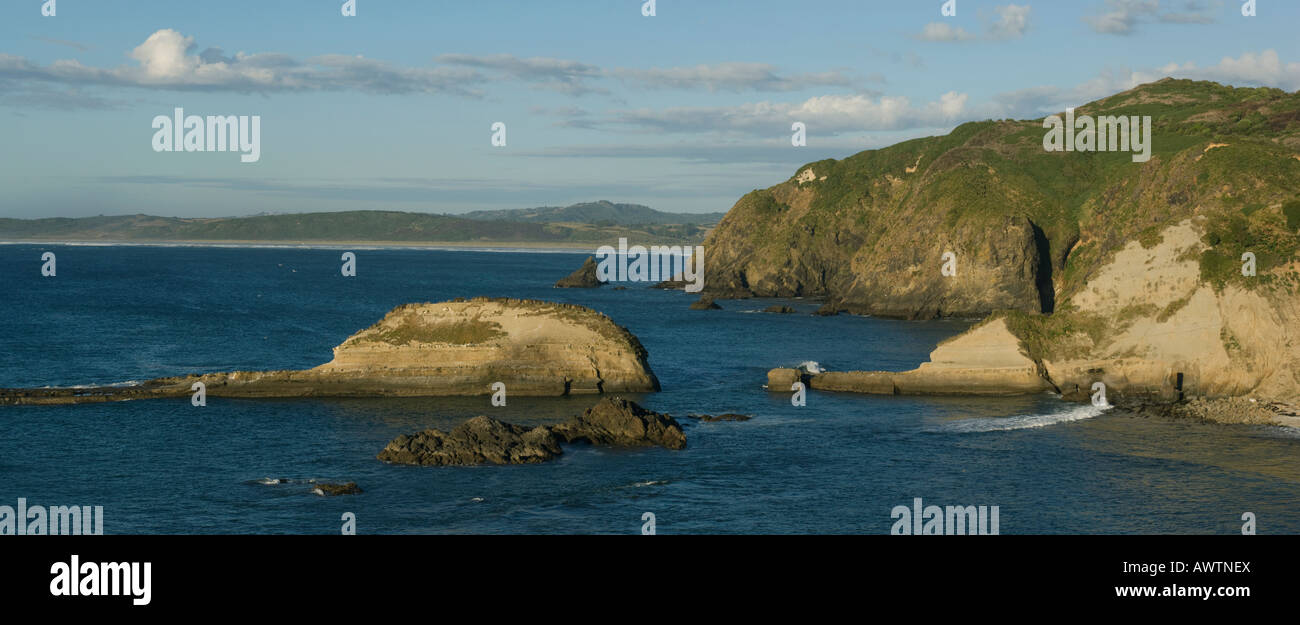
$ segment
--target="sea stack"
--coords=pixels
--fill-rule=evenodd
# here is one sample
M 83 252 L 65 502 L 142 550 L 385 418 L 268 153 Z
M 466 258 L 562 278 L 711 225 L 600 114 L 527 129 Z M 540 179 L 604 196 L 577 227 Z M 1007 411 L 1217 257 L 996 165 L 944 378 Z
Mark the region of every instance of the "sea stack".
M 556 282 L 554 288 L 597 288 L 605 284 L 597 277 L 597 270 L 598 266 L 595 260 L 594 256 L 588 256 L 581 267 L 568 276 Z

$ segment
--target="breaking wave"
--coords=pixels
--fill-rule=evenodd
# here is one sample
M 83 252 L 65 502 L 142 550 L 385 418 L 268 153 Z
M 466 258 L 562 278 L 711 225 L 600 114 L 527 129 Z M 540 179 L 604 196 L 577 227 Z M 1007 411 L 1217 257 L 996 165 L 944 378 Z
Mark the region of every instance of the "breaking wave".
M 1093 418 L 1111 409 L 1112 405 L 1096 406 L 1087 404 L 1067 408 L 1060 411 L 1048 414 L 1019 415 L 1010 417 L 976 418 L 954 421 L 943 425 L 938 431 L 967 433 L 976 432 L 1007 431 L 1043 427 Z

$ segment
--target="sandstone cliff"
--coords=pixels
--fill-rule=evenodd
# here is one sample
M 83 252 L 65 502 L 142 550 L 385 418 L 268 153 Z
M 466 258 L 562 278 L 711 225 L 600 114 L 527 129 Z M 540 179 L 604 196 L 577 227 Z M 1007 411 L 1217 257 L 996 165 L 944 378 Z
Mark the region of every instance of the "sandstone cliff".
M 1054 390 L 1068 399 L 1087 399 L 1095 382 L 1106 384 L 1108 399 L 1169 402 L 1192 398 L 1255 397 L 1267 402 L 1300 402 L 1300 300 L 1295 293 L 1300 281 L 1300 264 L 1293 262 L 1219 285 L 1203 278 L 1201 261 L 1209 248 L 1203 220 L 1187 220 L 1163 230 L 1149 248 L 1137 240 L 1124 248 L 1052 316 L 1005 312 L 936 348 L 928 362 L 910 372 L 830 372 L 808 377 L 809 386 L 815 389 L 892 394 L 1017 394 Z M 797 372 L 777 369 L 769 374 L 770 387 L 783 392 Z
M 1023 352 L 1016 337 L 1009 332 L 1003 320 L 999 319 L 978 327 L 938 347 L 918 369 L 906 372 L 827 372 L 808 376 L 808 387 L 821 390 L 858 392 L 876 394 L 966 395 L 1012 395 L 1047 391 L 1053 388 L 1040 373 L 1040 366 Z M 800 375 L 796 370 L 776 370 L 769 374 L 769 387 L 784 392 Z

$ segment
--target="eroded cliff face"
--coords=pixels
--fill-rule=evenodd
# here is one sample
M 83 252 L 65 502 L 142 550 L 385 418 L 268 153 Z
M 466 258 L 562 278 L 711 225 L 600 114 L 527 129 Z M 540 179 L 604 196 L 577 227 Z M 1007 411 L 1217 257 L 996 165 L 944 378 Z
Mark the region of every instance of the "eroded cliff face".
M 1130 402 L 1168 402 L 1196 398 L 1251 397 L 1270 402 L 1300 403 L 1300 274 L 1300 262 L 1256 268 L 1258 273 L 1219 285 L 1207 279 L 1201 262 L 1209 248 L 1204 220 L 1186 220 L 1159 232 L 1148 247 L 1137 240 L 1122 249 L 1052 315 L 1000 314 L 939 346 L 918 369 L 906 372 L 828 372 L 809 377 L 810 388 L 880 394 L 940 394 L 995 395 L 1059 391 L 1066 399 L 1087 400 L 1093 393 L 1093 383 L 1104 383 L 1108 399 Z M 783 392 L 794 370 L 773 370 L 768 379 L 780 381 Z
M 1038 226 L 1023 215 L 982 216 L 949 224 L 944 210 L 920 210 L 907 196 L 925 174 L 900 172 L 901 178 L 888 175 L 870 184 L 871 193 L 851 209 L 826 211 L 814 207 L 824 181 L 799 182 L 800 176 L 768 190 L 751 193 L 736 205 L 705 244 L 706 291 L 721 297 L 774 297 L 825 296 L 833 308 L 844 312 L 911 319 L 945 316 L 980 316 L 999 309 L 1050 311 L 1053 304 L 1049 248 Z M 945 253 L 953 253 L 955 275 L 944 275 Z M 805 181 L 810 174 L 827 165 L 815 164 L 800 171 Z
M 1299 276 L 1297 264 L 1257 267 L 1257 274 L 1218 287 L 1204 280 L 1199 260 L 1206 249 L 1202 220 L 1188 220 L 1161 231 L 1159 242 L 1148 248 L 1135 241 L 1128 245 L 1070 300 L 1058 320 L 1022 319 L 1012 321 L 1029 352 L 1042 363 L 1047 378 L 1067 396 L 1087 395 L 1093 382 L 1102 382 L 1121 396 L 1170 400 L 1192 397 L 1252 396 L 1289 402 L 1300 398 L 1300 332 L 1300 299 L 1292 287 Z
M 1042 374 L 1041 366 L 1024 352 L 1017 337 L 1010 333 L 1003 319 L 995 319 L 941 344 L 930 354 L 930 360 L 914 370 L 905 372 L 828 372 L 809 376 L 808 385 L 813 389 L 879 394 L 932 395 L 976 395 L 995 396 L 1028 394 L 1055 390 Z M 789 384 L 784 381 L 800 374 L 793 370 L 774 370 L 769 376 L 769 387 L 784 391 Z
M 1282 214 L 1283 206 L 1300 198 L 1300 95 L 1268 89 L 1236 89 L 1212 83 L 1165 79 L 1082 106 L 1079 116 L 1148 115 L 1154 117 L 1151 160 L 1135 164 L 1125 152 L 1045 152 L 1041 120 L 972 122 L 958 127 L 946 136 L 919 139 L 845 158 L 808 163 L 785 182 L 744 195 L 705 241 L 706 291 L 717 297 L 826 296 L 831 308 L 854 313 L 903 318 L 946 316 L 980 317 L 1003 309 L 1029 313 L 1050 312 L 1084 286 L 1100 267 L 1129 243 L 1187 219 L 1213 214 Z M 955 254 L 956 276 L 943 275 L 944 253 Z
M 478 298 L 399 306 L 374 325 L 351 336 L 334 350 L 334 360 L 309 370 L 234 372 L 156 379 L 135 386 L 95 388 L 0 389 L 0 404 L 62 404 L 189 396 L 195 383 L 204 383 L 207 395 L 217 397 L 350 397 L 487 395 L 494 392 L 493 383 L 504 383 L 508 397 L 658 391 L 659 385 L 647 362 L 648 354 L 635 336 L 600 313 L 580 306 L 532 300 Z

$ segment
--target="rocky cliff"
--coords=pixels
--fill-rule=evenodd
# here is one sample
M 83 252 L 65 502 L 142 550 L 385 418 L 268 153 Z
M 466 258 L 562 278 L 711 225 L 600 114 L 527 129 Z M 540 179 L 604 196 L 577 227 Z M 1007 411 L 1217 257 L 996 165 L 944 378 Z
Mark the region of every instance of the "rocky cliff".
M 791 180 L 743 197 L 705 244 L 709 290 L 731 296 L 826 296 L 837 310 L 905 318 L 978 315 L 990 320 L 934 351 L 929 362 L 910 373 L 840 372 L 811 376 L 812 388 L 890 393 L 947 392 L 990 394 L 1058 390 L 1067 398 L 1087 398 L 1095 381 L 1107 384 L 1110 398 L 1171 401 L 1193 397 L 1249 396 L 1290 402 L 1300 397 L 1300 344 L 1296 328 L 1300 306 L 1300 94 L 1166 79 L 1080 107 L 1078 115 L 1152 116 L 1154 132 L 1151 160 L 1137 164 L 1128 153 L 1044 151 L 1042 120 L 981 122 L 959 126 L 953 133 L 802 167 Z M 774 390 L 785 391 L 793 371 L 773 370 Z M 943 273 L 945 252 L 955 254 L 955 276 Z
M 1300 301 L 1295 292 L 1300 283 L 1300 265 L 1293 261 L 1265 273 L 1217 284 L 1203 276 L 1202 260 L 1211 247 L 1205 240 L 1214 238 L 1198 220 L 1187 220 L 1162 230 L 1149 247 L 1138 240 L 1125 247 L 1052 316 L 1003 312 L 938 347 L 917 370 L 906 372 L 829 372 L 807 377 L 809 386 L 815 389 L 890 394 L 1015 394 L 1055 390 L 1068 399 L 1088 399 L 1096 382 L 1105 383 L 1108 400 L 1171 402 L 1192 398 L 1250 397 L 1288 403 L 1300 402 Z M 769 373 L 769 387 L 783 392 L 800 373 L 779 369 Z
M 1052 312 L 1126 244 L 1190 217 L 1235 213 L 1255 221 L 1288 216 L 1300 221 L 1300 205 L 1283 210 L 1300 196 L 1300 96 L 1273 89 L 1237 89 L 1211 83 L 1167 79 L 1079 107 L 1078 115 L 1152 116 L 1154 140 L 1151 160 L 1135 164 L 1127 152 L 1045 152 L 1043 120 L 974 122 L 960 126 L 948 135 L 915 140 L 837 160 L 818 161 L 800 168 L 789 180 L 741 198 L 705 242 L 706 291 L 721 297 L 823 296 L 838 310 L 889 317 L 983 316 L 996 311 Z M 942 274 L 947 252 L 953 253 L 955 277 Z
M 491 394 L 494 382 L 504 383 L 508 396 L 555 396 L 569 394 L 655 391 L 660 387 L 647 362 L 648 354 L 634 335 L 605 316 L 585 307 L 531 300 L 480 298 L 398 306 L 374 325 L 355 334 L 334 349 L 334 360 L 309 370 L 217 373 L 154 380 L 133 387 L 0 390 L 0 404 L 80 403 L 191 395 L 193 383 L 202 382 L 209 396 L 248 397 L 365 396 L 438 396 Z

